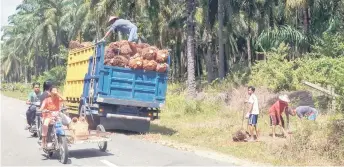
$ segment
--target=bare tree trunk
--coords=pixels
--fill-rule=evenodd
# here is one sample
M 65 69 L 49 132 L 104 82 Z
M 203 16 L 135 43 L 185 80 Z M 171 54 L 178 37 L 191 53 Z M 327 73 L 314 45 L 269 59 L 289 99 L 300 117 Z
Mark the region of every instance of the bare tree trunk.
M 248 36 L 246 42 L 247 40 L 247 48 L 248 62 L 248 66 L 251 70 L 252 63 L 251 65 L 252 61 L 251 48 L 250 35 Z
M 187 23 L 187 54 L 188 68 L 187 66 L 188 74 L 188 96 L 192 98 L 195 98 L 196 96 L 196 92 L 195 73 L 195 68 L 194 63 L 195 65 L 194 54 L 195 53 L 194 50 L 195 49 L 194 42 L 194 24 L 195 4 L 195 0 L 188 0 L 187 3 L 187 10 L 188 14 Z
M 303 22 L 304 33 L 308 36 L 309 32 L 310 18 L 309 8 L 307 3 L 306 3 L 303 8 L 303 20 L 304 24 Z M 310 52 L 310 46 L 308 45 L 305 49 L 306 52 Z
M 219 45 L 219 78 L 222 79 L 225 77 L 225 60 L 224 49 L 223 34 L 223 30 L 224 12 L 224 5 L 223 0 L 218 0 L 218 17 L 219 27 L 218 31 Z
M 303 13 L 303 17 L 304 15 L 303 20 L 304 18 L 303 23 L 304 33 L 307 34 L 309 30 L 309 17 L 308 8 L 309 10 L 307 3 L 305 6 L 304 4 Z
M 206 28 L 204 33 L 205 37 L 205 44 L 206 42 L 205 53 L 206 55 L 204 56 L 206 68 L 207 74 L 207 79 L 208 83 L 211 83 L 214 79 L 215 81 L 215 72 L 214 68 L 215 64 L 212 63 L 213 52 L 212 51 L 212 37 L 210 24 L 209 19 L 209 13 L 207 17 Z
M 182 67 L 181 60 L 181 56 L 183 56 L 183 53 L 181 48 L 182 36 L 181 32 L 178 32 L 177 39 L 176 53 L 177 71 L 178 69 L 177 75 L 177 77 L 179 80 L 182 75 L 181 72 Z

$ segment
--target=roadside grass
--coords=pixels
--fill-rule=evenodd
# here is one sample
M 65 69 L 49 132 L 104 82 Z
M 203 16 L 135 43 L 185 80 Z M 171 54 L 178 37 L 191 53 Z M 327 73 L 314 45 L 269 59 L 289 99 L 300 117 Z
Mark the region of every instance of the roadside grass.
M 244 110 L 243 106 L 238 107 L 243 110 L 232 110 L 233 107 L 219 100 L 215 101 L 214 95 L 210 94 L 202 100 L 190 100 L 185 98 L 184 91 L 179 94 L 168 94 L 166 104 L 160 115 L 160 120 L 154 121 L 151 127 L 151 132 L 142 136 L 145 139 L 159 141 L 169 141 L 188 144 L 195 147 L 210 149 L 218 152 L 227 154 L 254 162 L 263 163 L 268 163 L 274 165 L 344 165 L 344 155 L 338 143 L 343 143 L 344 137 L 336 137 L 337 145 L 330 140 L 332 133 L 344 134 L 339 130 L 330 133 L 332 121 L 344 119 L 341 114 L 335 115 L 319 115 L 316 122 L 305 120 L 301 120 L 297 117 L 290 117 L 290 130 L 294 133 L 288 138 L 277 137 L 274 141 L 271 136 L 270 122 L 266 109 L 262 109 L 258 121 L 258 125 L 260 137 L 258 142 L 249 142 L 241 143 L 232 141 L 232 134 L 241 128 L 242 122 L 242 111 Z M 276 134 L 282 134 L 281 130 L 276 127 Z M 247 118 L 244 121 L 244 130 L 247 126 Z M 172 86 L 175 90 L 178 86 Z M 344 127 L 344 123 L 338 127 Z M 172 89 L 168 92 L 175 92 Z M 336 148 L 331 150 L 327 148 Z
M 5 90 L 7 91 L 1 91 L 1 94 L 5 95 L 5 96 L 14 98 L 19 99 L 25 101 L 27 100 L 28 95 L 30 91 L 26 91 L 22 92 L 17 90 L 18 91 L 11 91 Z

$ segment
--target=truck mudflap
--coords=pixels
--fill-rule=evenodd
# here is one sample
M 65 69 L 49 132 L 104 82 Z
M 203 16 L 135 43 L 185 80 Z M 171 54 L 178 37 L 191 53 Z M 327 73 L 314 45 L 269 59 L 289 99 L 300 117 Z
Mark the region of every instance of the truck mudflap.
M 102 124 L 106 130 L 123 130 L 141 133 L 145 133 L 149 131 L 150 125 L 150 118 L 148 117 L 144 117 L 132 116 L 115 114 L 111 114 L 107 113 L 106 116 L 100 116 L 100 124 Z

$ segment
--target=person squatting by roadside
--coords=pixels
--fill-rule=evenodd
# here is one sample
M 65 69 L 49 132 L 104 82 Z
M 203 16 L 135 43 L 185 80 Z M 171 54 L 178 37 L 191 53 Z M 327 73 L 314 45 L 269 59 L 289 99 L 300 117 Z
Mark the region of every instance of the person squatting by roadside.
M 291 115 L 295 116 L 296 115 L 297 115 L 299 119 L 306 118 L 309 120 L 311 120 L 315 121 L 317 117 L 318 113 L 318 109 L 317 111 L 316 109 L 309 106 L 300 106 L 298 107 L 297 107 L 293 109 L 292 110 Z
M 38 102 L 41 95 L 42 94 L 40 90 L 40 83 L 36 82 L 32 84 L 33 91 L 29 93 L 26 103 L 28 105 L 30 105 L 26 113 L 27 125 L 25 128 L 25 130 L 28 130 L 32 125 L 35 119 L 36 111 L 38 108 L 37 109 L 35 105 L 33 105 L 34 102 Z
M 254 133 L 252 132 L 255 132 L 256 139 L 258 139 L 258 130 L 257 126 L 259 111 L 258 99 L 256 95 L 255 94 L 255 87 L 251 86 L 249 86 L 248 89 L 248 95 L 250 95 L 249 99 L 248 99 L 247 103 L 249 103 L 249 107 L 248 110 L 247 115 L 249 115 L 248 120 L 248 126 L 250 137 L 248 140 L 249 141 L 253 141 L 254 139 Z

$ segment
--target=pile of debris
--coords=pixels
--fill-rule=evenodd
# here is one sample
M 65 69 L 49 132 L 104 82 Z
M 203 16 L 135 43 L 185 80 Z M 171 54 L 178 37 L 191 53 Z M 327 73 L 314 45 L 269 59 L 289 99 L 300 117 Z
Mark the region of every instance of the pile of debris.
M 114 42 L 109 45 L 105 52 L 105 58 L 104 63 L 105 65 L 122 67 L 134 69 L 141 69 L 149 71 L 165 72 L 167 70 L 168 66 L 167 62 L 168 58 L 168 50 L 159 50 L 157 47 L 144 43 L 137 44 L 129 42 L 125 40 L 121 40 L 123 41 Z

